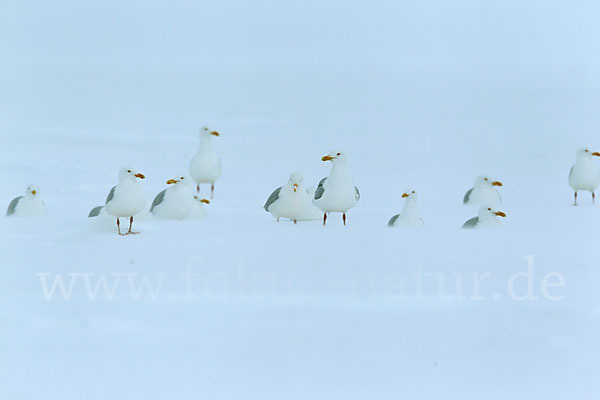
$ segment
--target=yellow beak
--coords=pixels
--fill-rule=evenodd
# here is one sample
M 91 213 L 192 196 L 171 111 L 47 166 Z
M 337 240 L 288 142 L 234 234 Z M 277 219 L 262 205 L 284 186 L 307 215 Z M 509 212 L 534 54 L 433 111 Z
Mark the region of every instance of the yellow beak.
M 38 194 L 37 193 L 36 189 L 35 191 L 34 189 L 31 193 L 34 195 Z
M 203 203 L 206 204 L 210 204 L 210 201 L 206 199 L 201 199 L 203 200 L 199 200 Z
M 298 184 L 294 184 L 293 186 L 294 188 L 294 192 L 298 192 L 297 191 L 299 185 Z
M 498 211 L 494 214 L 501 217 L 506 217 L 506 214 L 504 212 Z
M 173 179 L 171 179 L 167 181 L 166 184 L 169 185 L 174 184 L 179 182 L 180 181 Z
M 600 152 L 595 152 L 591 154 L 594 156 L 599 156 L 600 158 Z
M 498 181 L 495 181 L 491 183 L 493 184 L 491 185 L 495 186 L 499 186 L 499 187 L 503 186 L 502 182 Z
M 220 136 L 219 132 L 216 131 L 212 131 L 211 134 L 215 136 Z
M 145 175 L 144 175 L 140 173 L 137 174 L 133 176 L 136 176 L 134 177 L 141 179 L 145 179 Z
M 330 161 L 334 159 L 335 158 L 328 155 L 323 157 L 322 156 L 322 161 Z
M 408 195 L 410 194 L 404 193 L 402 194 L 402 198 L 406 198 L 410 196 Z

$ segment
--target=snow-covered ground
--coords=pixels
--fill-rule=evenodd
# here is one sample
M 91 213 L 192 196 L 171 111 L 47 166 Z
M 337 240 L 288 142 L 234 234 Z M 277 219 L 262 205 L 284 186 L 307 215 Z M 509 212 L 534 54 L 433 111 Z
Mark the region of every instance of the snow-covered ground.
M 32 182 L 39 185 L 50 214 L 43 220 L 0 219 L 0 398 L 5 399 L 429 399 L 596 399 L 600 394 L 600 300 L 599 208 L 586 193 L 575 208 L 566 176 L 580 146 L 600 150 L 598 6 L 582 2 L 470 2 L 375 2 L 369 5 L 230 1 L 217 4 L 66 4 L 9 4 L 3 21 L 0 108 L 0 202 L 6 205 Z M 172 177 L 185 173 L 196 148 L 198 128 L 207 123 L 222 134 L 213 140 L 225 167 L 205 221 L 166 222 L 142 216 L 134 225 L 141 235 L 118 237 L 112 219 L 87 220 L 87 211 L 103 202 L 122 165 L 131 165 L 148 177 L 143 183 L 149 202 Z M 306 186 L 315 186 L 330 170 L 319 158 L 335 149 L 346 150 L 362 200 L 349 214 L 349 227 L 335 215 L 324 230 L 319 222 L 279 223 L 261 208 L 269 194 L 296 170 L 303 171 Z M 462 196 L 480 172 L 502 181 L 504 227 L 496 231 L 460 231 L 461 224 L 478 211 L 462 205 Z M 401 210 L 403 190 L 417 188 L 425 230 L 413 232 L 386 228 L 388 218 Z

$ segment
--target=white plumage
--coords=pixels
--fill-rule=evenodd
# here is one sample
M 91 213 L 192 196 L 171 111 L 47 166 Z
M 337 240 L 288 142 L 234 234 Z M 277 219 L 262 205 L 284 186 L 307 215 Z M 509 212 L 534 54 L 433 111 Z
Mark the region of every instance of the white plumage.
M 321 161 L 331 161 L 332 165 L 330 175 L 326 178 L 322 179 L 317 188 L 315 193 L 314 202 L 324 214 L 323 218 L 325 226 L 328 213 L 335 212 L 339 212 L 343 214 L 343 218 L 344 226 L 346 223 L 346 215 L 347 211 L 355 207 L 360 199 L 360 193 L 358 189 L 354 184 L 349 172 L 347 155 L 343 152 L 339 151 L 333 151 L 328 155 L 323 157 Z
M 176 179 L 171 179 L 166 182 L 169 187 L 158 194 L 153 201 L 150 211 L 156 218 L 163 219 L 174 219 L 178 220 L 186 218 L 190 213 L 195 202 L 193 193 L 187 183 L 186 178 L 182 176 Z
M 287 183 L 283 186 L 276 189 L 270 196 L 264 205 L 264 209 L 273 215 L 279 221 L 280 218 L 287 218 L 296 222 L 298 218 L 308 207 L 310 201 L 308 195 L 303 186 L 303 176 L 296 172 L 291 174 Z
M 464 205 L 490 205 L 497 206 L 501 204 L 502 200 L 499 192 L 494 188 L 504 186 L 500 181 L 493 180 L 489 177 L 485 175 L 480 175 L 475 179 L 474 186 L 465 195 L 463 201 Z
M 130 224 L 127 234 L 133 234 L 138 233 L 132 231 L 133 218 L 138 214 L 144 210 L 146 203 L 146 198 L 142 188 L 137 179 L 145 179 L 144 175 L 128 167 L 124 167 L 119 172 L 119 182 L 116 186 L 112 188 L 107 198 L 105 205 L 105 211 L 110 215 L 117 218 L 118 233 L 121 234 L 119 218 L 124 217 L 130 218 Z
M 414 190 L 410 189 L 403 193 L 402 198 L 406 199 L 401 213 L 394 216 L 389 220 L 388 226 L 393 227 L 405 227 L 416 228 L 425 226 L 421 218 L 417 204 L 418 193 Z
M 574 191 L 574 205 L 577 205 L 577 196 L 579 191 L 587 191 L 592 193 L 593 202 L 595 202 L 595 190 L 600 184 L 600 175 L 598 171 L 597 166 L 593 158 L 595 156 L 600 156 L 600 152 L 593 152 L 586 148 L 582 148 L 577 151 L 576 162 L 571 168 L 569 176 L 569 184 Z
M 490 205 L 485 205 L 480 207 L 478 214 L 478 216 L 470 219 L 463 224 L 463 229 L 488 228 L 496 228 L 502 225 L 500 221 L 499 221 L 497 217 L 506 217 L 505 213 L 496 209 Z
M 40 196 L 39 188 L 35 185 L 31 185 L 26 188 L 25 195 L 13 199 L 9 205 L 6 215 L 10 217 L 28 217 L 33 218 L 46 216 L 46 207 Z
M 197 192 L 200 192 L 200 184 L 211 184 L 211 198 L 213 197 L 215 184 L 222 174 L 222 166 L 221 161 L 217 154 L 214 152 L 212 144 L 212 138 L 220 136 L 219 132 L 211 130 L 207 127 L 203 127 L 199 134 L 199 145 L 196 153 L 191 162 L 189 170 L 190 175 L 197 185 Z

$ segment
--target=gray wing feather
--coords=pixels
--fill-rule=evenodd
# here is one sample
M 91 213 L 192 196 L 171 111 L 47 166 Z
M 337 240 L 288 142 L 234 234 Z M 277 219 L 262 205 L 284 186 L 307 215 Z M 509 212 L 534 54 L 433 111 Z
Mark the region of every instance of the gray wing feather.
M 475 228 L 479 221 L 479 217 L 474 217 L 470 219 L 463 224 L 462 229 L 470 229 Z
M 468 204 L 468 203 L 470 199 L 471 193 L 472 195 L 473 188 L 472 188 L 468 191 L 467 191 L 465 195 L 463 200 L 463 204 Z
M 6 215 L 9 216 L 14 214 L 19 201 L 23 196 L 20 196 L 12 200 L 8 207 Z
M 158 194 L 153 201 L 150 211 L 152 212 L 154 208 L 162 203 L 164 199 L 166 193 L 166 189 L 165 189 Z
M 88 215 L 88 218 L 91 218 L 99 216 L 101 212 L 104 207 L 102 206 L 97 206 L 90 211 Z
M 319 183 L 317 189 L 316 188 L 314 199 L 316 200 L 320 199 L 323 195 L 325 190 L 324 187 L 324 182 L 325 182 L 327 178 L 323 178 Z
M 264 206 L 264 209 L 267 211 L 272 204 L 279 199 L 279 195 L 281 191 L 282 187 L 279 187 L 270 195 Z
M 573 174 L 574 168 L 574 167 L 573 165 L 570 170 L 569 177 L 570 180 Z
M 361 196 L 360 197 L 360 192 L 358 188 L 355 185 L 355 192 L 356 200 L 359 201 Z
M 109 193 L 106 200 L 106 203 L 110 202 L 114 197 L 115 192 L 116 188 L 116 186 L 112 188 Z
M 389 220 L 388 225 L 389 227 L 393 227 L 396 222 L 398 219 L 400 215 L 401 214 L 396 214 L 398 215 L 395 215 Z

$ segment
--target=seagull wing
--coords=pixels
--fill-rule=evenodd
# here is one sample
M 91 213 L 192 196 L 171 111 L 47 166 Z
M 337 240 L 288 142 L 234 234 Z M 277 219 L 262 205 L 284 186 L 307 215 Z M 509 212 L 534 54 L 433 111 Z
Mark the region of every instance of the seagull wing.
M 471 188 L 471 189 L 467 191 L 465 195 L 463 200 L 463 204 L 468 204 L 468 203 L 470 200 L 471 195 L 473 191 L 473 188 Z
M 401 214 L 396 214 L 398 215 L 395 215 L 390 219 L 388 223 L 388 227 L 393 227 L 396 222 L 398 219 L 400 215 Z
M 323 178 L 319 183 L 317 189 L 315 190 L 315 194 L 314 199 L 316 200 L 320 199 L 323 195 L 325 190 L 324 188 L 324 184 L 327 178 Z
M 462 229 L 471 229 L 476 227 L 476 226 L 479 222 L 479 217 L 474 217 L 470 219 L 463 224 Z
M 355 186 L 355 196 L 357 201 L 359 201 L 361 196 L 360 193 L 359 189 Z
M 166 189 L 157 194 L 157 195 L 153 201 L 152 205 L 150 209 L 150 212 L 152 212 L 156 206 L 160 205 L 163 201 L 166 193 Z
M 20 196 L 12 200 L 8 207 L 6 215 L 9 216 L 14 214 L 16 210 L 18 203 L 23 196 Z
M 102 206 L 97 206 L 90 211 L 88 215 L 88 218 L 91 218 L 99 216 L 101 212 L 104 207 Z
M 269 207 L 276 201 L 279 199 L 279 195 L 281 191 L 282 187 L 279 187 L 270 195 L 264 206 L 265 211 L 269 211 Z
M 113 186 L 108 195 L 106 200 L 106 204 L 110 202 L 114 197 L 116 189 L 116 186 Z

